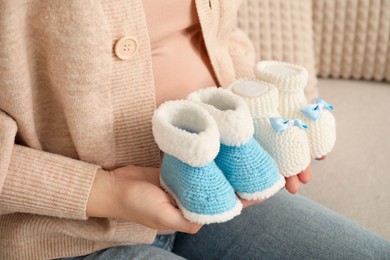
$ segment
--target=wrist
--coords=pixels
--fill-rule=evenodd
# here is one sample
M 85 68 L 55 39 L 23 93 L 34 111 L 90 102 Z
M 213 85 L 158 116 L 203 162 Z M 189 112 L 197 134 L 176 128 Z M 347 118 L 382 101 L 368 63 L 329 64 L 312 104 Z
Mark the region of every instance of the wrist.
M 112 204 L 114 201 L 112 191 L 112 172 L 101 170 L 103 169 L 98 169 L 94 180 L 88 200 L 86 209 L 86 213 L 87 217 L 110 217 L 114 212 L 109 208 L 113 206 Z

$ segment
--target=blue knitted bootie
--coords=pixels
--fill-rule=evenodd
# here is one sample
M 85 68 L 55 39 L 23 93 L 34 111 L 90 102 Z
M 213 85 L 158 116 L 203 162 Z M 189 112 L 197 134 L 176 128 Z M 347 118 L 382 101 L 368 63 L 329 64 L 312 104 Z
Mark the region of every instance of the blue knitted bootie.
M 189 95 L 187 99 L 200 103 L 213 117 L 217 123 L 220 134 L 221 145 L 219 153 L 215 160 L 216 164 L 222 171 L 239 196 L 247 200 L 255 200 L 269 198 L 285 186 L 285 179 L 279 172 L 276 163 L 271 157 L 259 144 L 253 137 L 254 131 L 253 120 L 246 104 L 242 99 L 229 91 L 221 88 L 212 87 L 199 90 Z
M 152 119 L 154 136 L 157 144 L 164 153 L 160 176 L 161 186 L 169 192 L 175 199 L 185 218 L 194 223 L 207 224 L 227 221 L 240 214 L 242 205 L 235 194 L 234 190 L 214 161 L 220 147 L 218 127 L 214 120 L 205 109 L 193 102 L 185 100 L 164 102 L 155 112 Z

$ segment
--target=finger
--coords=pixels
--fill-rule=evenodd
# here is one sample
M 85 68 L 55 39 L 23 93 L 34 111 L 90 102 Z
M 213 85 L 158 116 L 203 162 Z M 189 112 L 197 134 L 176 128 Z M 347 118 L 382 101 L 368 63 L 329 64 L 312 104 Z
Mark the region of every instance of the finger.
M 327 156 L 328 155 L 325 155 L 319 158 L 316 158 L 316 160 L 325 160 Z
M 306 184 L 311 180 L 312 176 L 312 171 L 310 166 L 309 165 L 306 169 L 299 174 L 298 175 L 298 179 L 299 179 L 301 183 Z
M 175 200 L 170 194 L 166 192 L 167 197 L 169 201 L 171 204 L 172 205 L 177 208 L 178 208 L 177 204 Z
M 300 187 L 300 182 L 297 176 L 293 176 L 286 178 L 286 183 L 285 188 L 292 194 L 293 194 L 297 193 Z
M 172 207 L 168 211 L 163 217 L 162 223 L 164 227 L 164 229 L 175 230 L 181 232 L 187 233 L 194 234 L 198 232 L 202 226 L 202 225 L 190 222 L 191 221 L 186 220 L 180 210 L 176 208 Z
M 257 204 L 261 203 L 261 202 L 265 201 L 265 199 L 259 200 L 251 200 L 251 201 L 240 198 L 241 204 L 242 202 L 243 208 L 244 208 Z
M 148 182 L 152 183 L 157 186 L 160 186 L 160 169 L 156 168 L 150 168 L 144 169 L 143 167 L 142 175 Z

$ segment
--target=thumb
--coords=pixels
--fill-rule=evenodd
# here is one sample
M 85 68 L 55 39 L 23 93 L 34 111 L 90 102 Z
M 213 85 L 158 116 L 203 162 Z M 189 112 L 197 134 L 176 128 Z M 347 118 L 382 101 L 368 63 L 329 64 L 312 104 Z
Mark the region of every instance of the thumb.
M 181 211 L 173 206 L 166 210 L 168 211 L 165 218 L 164 219 L 164 224 L 167 228 L 168 229 L 175 230 L 181 232 L 193 234 L 197 233 L 201 228 L 202 226 L 201 224 L 193 223 L 185 219 Z

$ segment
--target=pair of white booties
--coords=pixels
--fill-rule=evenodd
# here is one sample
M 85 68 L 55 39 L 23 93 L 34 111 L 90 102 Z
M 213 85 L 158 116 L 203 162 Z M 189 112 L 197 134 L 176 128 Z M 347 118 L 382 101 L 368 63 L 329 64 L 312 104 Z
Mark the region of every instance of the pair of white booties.
M 232 92 L 242 97 L 248 105 L 254 120 L 256 140 L 269 152 L 276 162 L 282 175 L 289 177 L 298 174 L 309 166 L 311 158 L 320 158 L 326 155 L 334 148 L 336 137 L 335 119 L 330 111 L 334 107 L 321 99 L 317 99 L 315 104 L 309 104 L 303 92 L 308 80 L 308 73 L 305 68 L 292 64 L 276 61 L 260 61 L 255 68 L 255 75 L 259 81 L 240 80 L 234 83 L 228 87 Z

